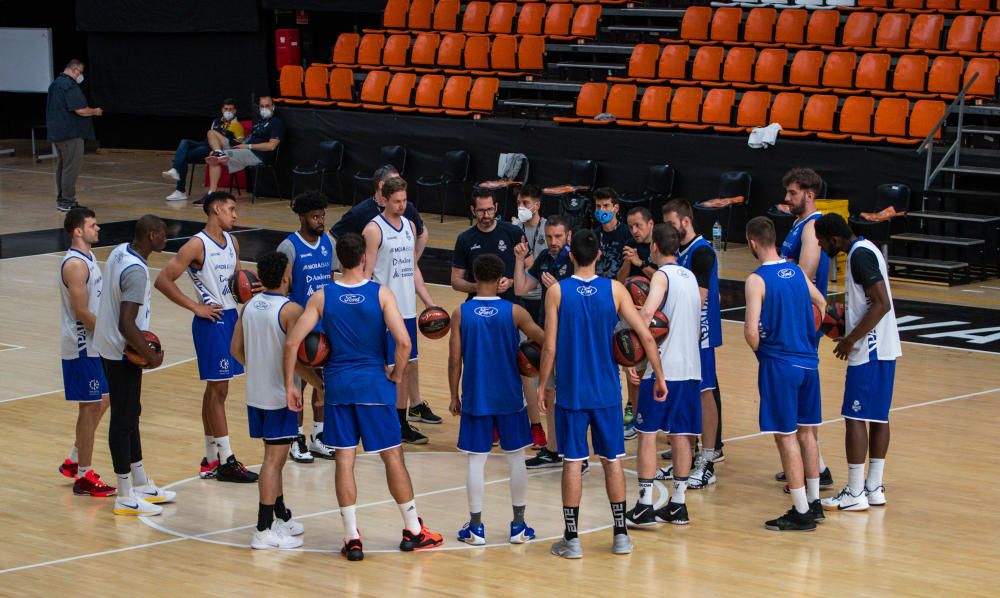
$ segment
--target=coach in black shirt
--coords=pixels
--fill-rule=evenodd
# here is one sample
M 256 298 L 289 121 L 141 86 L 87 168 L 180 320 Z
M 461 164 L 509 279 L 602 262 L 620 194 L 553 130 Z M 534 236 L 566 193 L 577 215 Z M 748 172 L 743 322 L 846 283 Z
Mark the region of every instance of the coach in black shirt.
M 74 58 L 53 81 L 48 90 L 46 110 L 47 139 L 52 143 L 56 154 L 56 166 L 57 210 L 65 212 L 77 205 L 76 198 L 76 181 L 81 170 L 85 141 L 95 139 L 94 127 L 92 117 L 103 115 L 102 108 L 89 106 L 80 86 L 84 79 L 84 63 Z
M 496 219 L 497 207 L 495 198 L 487 191 L 476 191 L 473 197 L 472 213 L 476 221 L 475 225 L 459 235 L 456 241 L 451 272 L 451 287 L 457 291 L 466 293 L 469 299 L 475 295 L 476 287 L 472 275 L 472 262 L 481 254 L 494 254 L 501 258 L 505 265 L 505 275 L 501 278 L 498 288 L 498 293 L 500 297 L 511 301 L 515 300 L 513 281 L 515 261 L 514 249 L 524 238 L 520 228 Z
M 635 207 L 629 211 L 626 221 L 632 237 L 626 244 L 623 250 L 624 262 L 618 274 L 618 279 L 623 282 L 629 277 L 640 276 L 651 278 L 657 269 L 656 265 L 651 262 L 650 258 L 652 235 L 654 224 L 651 213 L 646 207 Z
M 547 250 L 539 254 L 529 269 L 524 268 L 525 258 L 529 253 L 527 242 L 520 243 L 515 249 L 516 262 L 514 280 L 515 292 L 520 296 L 537 287 L 541 288 L 543 306 L 547 289 L 552 285 L 574 274 L 573 264 L 569 258 L 569 243 L 572 237 L 566 221 L 557 214 L 547 219 L 544 230 Z M 535 320 L 537 324 L 544 327 L 545 309 L 540 309 Z
M 624 259 L 624 247 L 631 238 L 627 225 L 618 219 L 620 199 L 616 191 L 610 188 L 599 188 L 594 191 L 593 195 L 595 206 L 595 219 L 598 224 L 594 227 L 593 231 L 598 240 L 600 252 L 596 267 L 597 276 L 614 279 L 621 268 Z

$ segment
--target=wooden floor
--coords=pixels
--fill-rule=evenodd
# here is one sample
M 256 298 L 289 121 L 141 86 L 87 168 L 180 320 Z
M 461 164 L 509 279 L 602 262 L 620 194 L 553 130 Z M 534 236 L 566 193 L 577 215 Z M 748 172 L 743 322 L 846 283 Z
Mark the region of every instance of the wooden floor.
M 200 392 L 190 333 L 190 315 L 154 292 L 152 326 L 166 347 L 165 366 L 144 376 L 143 441 L 146 467 L 158 484 L 177 490 L 177 501 L 156 518 L 140 521 L 111 515 L 111 500 L 75 497 L 56 469 L 73 441 L 74 408 L 63 401 L 58 357 L 56 271 L 59 253 L 0 260 L 0 454 L 7 455 L 0 505 L 7 540 L 0 544 L 0 595 L 18 596 L 78 592 L 81 586 L 118 595 L 288 594 L 320 591 L 362 596 L 413 595 L 495 596 L 533 593 L 606 596 L 631 591 L 693 595 L 798 593 L 816 595 L 996 595 L 1000 520 L 995 475 L 1000 465 L 996 434 L 1000 413 L 1000 355 L 907 343 L 897 369 L 892 444 L 886 468 L 887 507 L 862 513 L 831 514 L 814 534 L 778 534 L 764 530 L 761 522 L 786 510 L 790 501 L 772 477 L 778 466 L 772 439 L 757 434 L 756 365 L 736 322 L 724 322 L 724 346 L 717 352 L 727 444 L 716 487 L 687 493 L 692 525 L 633 533 L 637 550 L 626 558 L 610 554 L 609 514 L 598 464 L 587 474 L 581 521 L 585 559 L 571 563 L 548 555 L 549 540 L 513 547 L 503 541 L 510 514 L 504 460 L 490 459 L 485 510 L 489 547 L 472 548 L 453 540 L 465 517 L 464 458 L 454 451 L 458 422 L 448 415 L 441 426 L 422 425 L 430 444 L 405 450 L 418 495 L 417 506 L 429 527 L 446 535 L 445 549 L 418 554 L 397 553 L 400 518 L 386 490 L 377 456 L 359 458 L 359 523 L 366 541 L 366 561 L 350 564 L 339 557 L 340 522 L 333 490 L 333 463 L 290 464 L 285 468 L 286 501 L 306 527 L 304 550 L 279 553 L 247 549 L 256 507 L 256 488 L 196 479 L 202 448 Z M 102 221 L 130 220 L 146 212 L 199 221 L 201 212 L 161 201 L 171 188 L 157 177 L 168 166 L 164 155 L 112 153 L 86 156 L 80 200 L 96 209 Z M 0 234 L 60 227 L 62 218 L 52 208 L 51 163 L 37 166 L 15 157 L 0 160 Z M 847 479 L 839 408 L 845 365 L 831 357 L 832 343 L 825 341 L 820 354 L 824 401 L 823 451 L 839 486 Z M 532 472 L 527 517 L 542 539 L 559 535 L 561 528 L 558 470 Z M 998 307 L 996 283 L 946 289 L 897 284 L 896 297 L 974 307 Z M 438 413 L 446 413 L 445 341 L 420 340 L 422 393 Z M 247 465 L 261 462 L 261 447 L 247 437 L 242 378 L 232 383 L 228 411 L 234 450 Z M 241 204 L 241 225 L 291 230 L 296 224 L 285 202 L 264 199 L 253 206 Z M 432 246 L 446 248 L 468 221 L 453 217 L 443 225 L 431 220 Z M 732 247 L 723 259 L 724 276 L 741 279 L 752 263 L 744 248 Z M 113 480 L 106 444 L 107 419 L 99 428 L 95 467 Z M 433 286 L 434 300 L 450 310 L 462 299 L 447 287 Z M 635 475 L 627 477 L 630 503 L 635 501 Z M 626 468 L 633 468 L 635 443 L 631 441 Z M 345 209 L 337 206 L 328 213 L 328 224 Z M 158 255 L 149 265 L 161 267 L 169 255 Z

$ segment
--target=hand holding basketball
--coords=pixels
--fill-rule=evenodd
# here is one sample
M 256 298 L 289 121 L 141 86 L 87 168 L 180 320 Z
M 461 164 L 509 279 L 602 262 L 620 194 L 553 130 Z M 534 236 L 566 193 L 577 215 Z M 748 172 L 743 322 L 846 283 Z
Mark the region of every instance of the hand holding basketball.
M 144 355 L 145 351 L 141 352 L 130 346 L 126 346 L 125 351 L 125 356 L 130 362 L 139 367 L 145 369 L 154 369 L 162 364 L 164 353 L 163 355 L 161 343 L 157 335 L 150 331 L 142 331 L 141 333 L 146 344 L 149 350 L 152 354 L 150 358 Z

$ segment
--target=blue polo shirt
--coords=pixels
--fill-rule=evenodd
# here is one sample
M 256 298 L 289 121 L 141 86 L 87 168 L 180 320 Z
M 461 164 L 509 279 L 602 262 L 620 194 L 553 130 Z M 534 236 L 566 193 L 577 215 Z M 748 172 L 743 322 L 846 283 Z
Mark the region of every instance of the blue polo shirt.
M 48 91 L 46 110 L 47 139 L 51 142 L 59 142 L 77 138 L 88 139 L 95 139 L 92 117 L 84 117 L 76 114 L 76 110 L 87 107 L 87 101 L 80 87 L 75 80 L 61 72 L 50 85 Z

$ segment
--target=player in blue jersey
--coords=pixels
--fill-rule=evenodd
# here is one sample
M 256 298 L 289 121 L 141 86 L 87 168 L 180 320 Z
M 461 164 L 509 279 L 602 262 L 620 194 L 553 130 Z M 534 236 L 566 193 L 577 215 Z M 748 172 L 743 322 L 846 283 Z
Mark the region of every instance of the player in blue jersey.
M 531 428 L 517 364 L 521 330 L 531 341 L 543 343 L 543 332 L 524 307 L 499 298 L 497 288 L 505 270 L 504 262 L 493 254 L 482 254 L 473 261 L 473 274 L 476 280 L 476 295 L 453 311 L 448 366 L 452 415 L 461 415 L 458 450 L 468 453 L 467 488 L 470 519 L 458 533 L 458 540 L 474 545 L 486 544 L 485 529 L 481 519 L 485 489 L 484 470 L 496 430 L 510 467 L 510 488 L 514 517 L 510 526 L 509 542 L 517 545 L 535 538 L 534 530 L 525 523 L 524 516 L 527 494 L 527 471 L 523 450 L 532 444 Z
M 333 240 L 324 233 L 326 208 L 329 202 L 325 196 L 315 191 L 310 191 L 294 197 L 292 209 L 299 217 L 300 229 L 290 234 L 279 244 L 277 251 L 285 255 L 291 266 L 291 283 L 288 295 L 290 300 L 304 307 L 313 293 L 331 281 L 334 261 Z M 303 413 L 298 414 L 298 434 L 290 449 L 293 460 L 302 463 L 311 463 L 315 457 L 333 460 L 333 451 L 322 442 L 324 401 L 321 390 L 313 387 L 311 402 L 313 416 L 311 433 L 307 444 L 303 428 Z
M 824 517 L 819 498 L 818 451 L 814 433 L 809 429 L 822 423 L 817 355 L 812 342 L 816 330 L 812 307 L 825 311 L 825 299 L 798 266 L 789 263 L 780 257 L 775 246 L 774 224 L 766 217 L 754 217 L 745 228 L 750 250 L 761 265 L 747 277 L 745 286 L 746 306 L 744 337 L 759 361 L 758 385 L 760 397 L 759 420 L 761 433 L 773 434 L 789 484 L 794 506 L 785 514 L 764 524 L 766 528 L 775 531 L 812 531 Z
M 287 337 L 284 352 L 284 378 L 288 405 L 294 412 L 302 409 L 301 391 L 294 376 L 297 350 L 304 338 L 319 325 L 329 341 L 331 351 L 323 373 L 325 388 L 325 440 L 336 449 L 336 492 L 344 528 L 344 543 L 340 553 L 350 560 L 362 560 L 363 550 L 356 515 L 357 488 L 353 471 L 359 442 L 363 442 L 366 453 L 379 453 L 385 466 L 389 489 L 405 521 L 399 550 L 412 551 L 438 547 L 444 542 L 441 536 L 426 529 L 417 514 L 411 480 L 406 468 L 401 447 L 401 431 L 396 411 L 396 386 L 403 378 L 410 351 L 409 336 L 393 295 L 389 289 L 365 277 L 365 241 L 359 234 L 347 233 L 338 239 L 336 252 L 344 276 L 312 294 L 303 314 Z M 395 342 L 394 367 L 386 371 L 386 332 L 388 328 Z
M 582 463 L 590 457 L 586 433 L 590 429 L 595 453 L 601 458 L 607 492 L 613 516 L 613 553 L 628 554 L 633 550 L 625 522 L 625 487 L 623 470 L 619 458 L 625 455 L 621 386 L 619 372 L 613 356 L 613 336 L 620 317 L 635 330 L 647 355 L 657 354 L 657 346 L 622 283 L 597 276 L 594 265 L 599 255 L 597 237 L 589 230 L 580 230 L 572 237 L 570 256 L 576 274 L 548 288 L 546 295 L 545 337 L 543 346 L 539 387 L 544 388 L 555 367 L 559 375 L 559 387 L 555 407 L 558 451 L 563 459 L 562 492 L 564 527 L 563 537 L 551 547 L 552 554 L 566 558 L 583 558 L 582 545 L 578 537 L 579 506 L 582 493 Z M 661 364 L 655 359 L 650 362 L 655 374 L 654 395 L 657 401 L 666 400 L 666 386 Z M 546 393 L 539 393 L 539 411 L 545 413 L 549 407 Z

